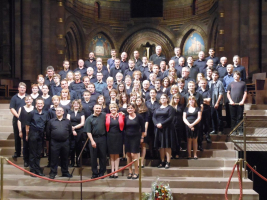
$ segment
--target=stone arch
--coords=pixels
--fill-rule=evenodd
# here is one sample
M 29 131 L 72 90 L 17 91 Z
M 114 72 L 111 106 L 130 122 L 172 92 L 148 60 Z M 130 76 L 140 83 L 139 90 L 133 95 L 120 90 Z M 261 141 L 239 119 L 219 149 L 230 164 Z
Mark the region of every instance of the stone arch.
M 151 44 L 158 45 L 162 46 L 162 50 L 163 54 L 168 58 L 166 59 L 170 59 L 173 53 L 174 46 L 173 43 L 168 36 L 167 36 L 162 32 L 155 29 L 143 29 L 134 33 L 127 38 L 122 44 L 120 50 L 120 52 L 124 52 L 124 51 L 128 53 L 128 55 L 133 55 L 133 51 L 138 48 L 142 45 L 146 44 L 148 42 Z

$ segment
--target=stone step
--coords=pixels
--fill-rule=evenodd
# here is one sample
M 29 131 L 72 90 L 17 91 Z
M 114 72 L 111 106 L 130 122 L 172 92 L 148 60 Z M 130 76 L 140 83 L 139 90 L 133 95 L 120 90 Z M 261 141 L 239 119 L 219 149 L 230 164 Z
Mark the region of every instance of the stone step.
M 8 132 L 13 133 L 13 127 L 11 126 L 1 126 L 1 132 Z
M 0 131 L 1 131 L 0 134 L 0 139 L 3 140 L 10 139 L 14 139 L 13 129 L 12 131 L 5 132 L 1 130 Z
M 11 126 L 12 128 L 12 119 L 2 119 L 0 115 L 0 126 Z
M 1 108 L 0 106 L 0 115 L 4 114 L 7 115 L 12 115 L 11 111 L 10 111 L 9 107 L 7 108 Z
M 201 188 L 224 189 L 226 186 L 229 178 L 217 178 L 211 177 L 213 178 L 205 177 L 206 178 L 200 177 L 181 177 L 183 178 L 175 177 L 160 177 L 159 175 L 160 181 L 168 182 L 171 188 Z M 38 178 L 35 179 L 31 177 L 23 175 L 4 175 L 4 185 L 21 186 L 31 186 L 60 187 L 66 183 L 59 183 Z M 104 179 L 98 180 L 93 182 L 87 182 L 83 183 L 83 187 L 111 187 L 109 186 L 118 187 L 138 187 L 138 181 L 128 180 L 125 176 L 121 176 L 116 179 L 112 179 L 108 177 Z M 142 187 L 149 188 L 151 184 L 156 179 L 153 177 L 142 177 Z M 249 189 L 253 187 L 253 182 L 249 179 L 243 179 L 243 189 Z M 239 189 L 239 183 L 238 178 L 233 178 L 230 185 L 229 189 Z M 60 174 L 56 176 L 56 180 L 60 180 L 65 181 L 69 179 L 63 177 L 62 178 Z M 81 176 L 73 176 L 74 177 L 68 180 L 72 181 L 79 181 Z M 67 183 L 67 187 L 75 187 L 79 185 L 76 183 Z M 90 179 L 90 177 L 83 176 L 81 180 L 86 180 Z
M 8 103 L 0 103 L 0 109 L 9 109 L 10 104 Z
M 252 127 L 248 127 L 247 126 L 246 131 L 247 136 L 251 136 L 249 135 L 254 136 L 263 137 L 267 137 L 267 128 L 260 128 Z
M 8 186 L 4 187 L 4 191 L 5 189 L 4 197 L 15 198 L 45 199 L 80 199 L 80 187 L 50 187 L 34 186 L 30 187 L 24 186 Z M 117 199 L 115 200 L 123 199 L 132 200 L 139 199 L 139 188 L 111 187 L 84 187 L 83 190 L 83 197 L 87 199 Z M 180 188 L 172 188 L 173 199 L 184 199 L 219 200 L 225 200 L 225 189 L 206 189 Z M 248 189 L 243 191 L 244 196 L 243 199 L 246 200 L 254 200 L 259 199 L 258 194 L 253 190 Z M 240 193 L 239 189 L 228 189 L 228 199 L 238 199 Z M 151 188 L 142 188 L 142 192 L 151 192 Z
M 146 167 L 142 169 L 142 172 L 143 176 L 150 177 L 156 177 L 160 175 L 162 177 L 226 177 L 226 178 L 230 176 L 233 167 L 207 167 L 203 168 L 197 167 L 172 167 L 172 166 L 168 169 L 153 167 Z M 81 173 L 86 176 L 91 177 L 92 172 L 91 171 L 91 167 L 85 167 L 81 168 L 69 168 L 69 172 L 73 174 L 74 175 L 80 175 Z M 30 176 L 25 172 L 10 165 L 4 165 L 4 173 L 7 174 L 11 174 L 24 175 Z M 124 169 L 123 171 L 119 172 L 119 176 L 127 176 L 128 174 L 128 169 Z M 43 173 L 47 175 L 49 174 L 50 170 L 50 168 L 44 167 L 43 169 Z M 111 171 L 110 167 L 108 165 L 107 169 L 107 173 L 110 173 Z M 58 167 L 58 174 L 61 174 L 61 169 L 62 168 Z M 237 173 L 234 173 L 234 176 L 237 177 Z M 29 168 L 25 168 L 25 169 L 29 171 Z

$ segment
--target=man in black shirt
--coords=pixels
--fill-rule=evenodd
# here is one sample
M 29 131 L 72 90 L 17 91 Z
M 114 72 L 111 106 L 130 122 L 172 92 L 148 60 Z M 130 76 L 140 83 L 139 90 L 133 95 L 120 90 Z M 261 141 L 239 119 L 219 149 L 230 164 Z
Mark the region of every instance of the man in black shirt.
M 134 56 L 135 68 L 139 69 L 139 68 L 142 64 L 142 62 L 140 58 L 139 57 L 139 53 L 136 49 L 134 52 Z
M 133 72 L 137 70 L 135 67 L 135 63 L 134 60 L 130 59 L 129 58 L 128 64 L 129 68 L 125 70 L 124 75 L 124 77 L 128 75 L 130 75 L 132 77 L 133 76 Z
M 91 67 L 95 67 L 96 66 L 96 62 L 95 57 L 93 52 L 90 52 L 89 55 L 89 59 L 85 61 L 85 66 L 86 68 Z
M 175 61 L 175 67 L 179 65 L 179 60 L 180 58 L 184 58 L 185 61 L 185 57 L 181 55 L 181 49 L 179 47 L 175 47 L 174 50 L 175 56 L 174 56 L 170 59 Z
M 189 78 L 190 69 L 187 67 L 183 67 L 182 72 L 182 78 L 183 78 L 185 82 L 184 88 L 187 92 L 188 87 L 188 83 L 191 81 L 195 82 L 195 79 L 194 79 L 190 77 Z
M 206 61 L 210 59 L 214 60 L 213 61 L 213 69 L 214 69 L 218 66 L 219 62 L 219 58 L 215 56 L 215 53 L 214 48 L 210 48 L 209 51 L 209 56 L 205 58 Z
M 116 74 L 119 72 L 123 74 L 124 74 L 125 68 L 121 68 L 124 66 L 120 66 L 120 60 L 121 59 L 117 58 L 115 60 L 115 67 L 111 68 L 110 71 L 110 77 L 113 77 L 113 80 L 116 81 Z
M 154 54 L 150 56 L 150 60 L 154 62 L 153 63 L 158 65 L 159 66 L 161 61 L 165 61 L 166 63 L 166 58 L 163 54 L 162 56 L 162 47 L 160 46 L 156 46 L 156 54 Z
M 129 68 L 127 60 L 127 53 L 126 52 L 122 52 L 121 55 L 121 64 L 120 62 L 121 67 L 125 70 Z
M 195 81 L 197 77 L 198 72 L 199 73 L 200 72 L 198 67 L 194 65 L 193 57 L 191 56 L 190 55 L 187 59 L 188 66 L 187 66 L 190 70 L 189 77 L 194 79 Z
M 94 68 L 92 67 L 88 67 L 87 69 L 87 73 L 89 80 L 90 78 L 90 83 L 94 83 L 98 81 L 97 80 L 96 76 L 94 72 Z
M 106 71 L 103 67 L 103 65 L 101 61 L 97 61 L 96 64 L 97 70 L 93 73 L 95 73 L 95 75 L 99 72 L 101 72 L 103 75 L 103 81 L 106 82 L 106 80 L 109 76 L 109 73 L 107 69 Z
M 26 89 L 26 85 L 24 82 L 20 82 L 18 88 L 18 93 L 11 98 L 10 105 L 10 110 L 13 115 L 13 119 L 12 122 L 14 134 L 15 144 L 15 152 L 13 156 L 13 158 L 15 158 L 20 157 L 21 153 L 21 139 L 19 136 L 19 132 L 17 123 L 19 116 L 18 114 L 19 108 L 25 105 Z
M 87 69 L 84 65 L 84 61 L 81 59 L 79 59 L 78 62 L 78 68 L 77 68 L 73 71 L 74 73 L 79 71 L 81 75 L 81 79 L 82 78 L 87 75 Z
M 102 108 L 102 106 L 98 104 L 95 104 L 94 109 L 94 113 L 86 119 L 85 125 L 84 129 L 90 141 L 89 142 L 89 146 L 91 158 L 92 174 L 92 179 L 95 178 L 103 176 L 106 171 L 106 149 L 107 151 L 106 135 L 105 122 L 106 114 L 101 112 Z M 97 158 L 99 158 L 99 164 L 100 168 L 98 172 L 97 165 Z
M 194 62 L 194 65 L 198 67 L 200 72 L 202 72 L 206 65 L 206 61 L 207 62 L 204 57 L 205 57 L 205 53 L 202 51 L 200 51 L 198 55 L 199 59 Z
M 29 161 L 30 171 L 40 176 L 44 176 L 45 175 L 41 172 L 40 161 L 40 160 L 43 144 L 44 133 L 46 125 L 49 119 L 48 113 L 43 111 L 44 104 L 44 100 L 41 98 L 37 98 L 36 101 L 36 110 L 30 113 L 30 115 L 27 120 L 26 123 L 26 140 L 28 140 L 29 144 L 29 153 L 30 151 L 29 157 Z
M 61 93 L 62 89 L 69 89 L 67 81 L 64 79 L 61 81 L 61 87 L 60 92 L 56 95 L 61 96 Z M 70 100 L 73 101 L 73 100 L 78 98 L 76 91 L 72 90 L 69 90 L 70 94 Z
M 225 57 L 221 57 L 220 61 L 221 65 L 220 63 L 216 68 L 217 72 L 218 71 L 219 75 L 219 79 L 222 83 L 223 82 L 223 78 L 228 74 L 227 71 L 227 67 L 226 69 L 227 65 L 227 58 Z
M 82 94 L 85 89 L 85 85 L 84 84 L 81 80 L 81 75 L 80 71 L 76 71 L 75 73 L 74 71 L 74 80 L 75 78 L 74 82 L 71 83 L 69 87 L 69 89 L 75 91 L 79 100 L 80 99 L 82 98 Z
M 70 148 L 69 141 L 70 137 L 72 133 L 72 128 L 70 120 L 64 118 L 63 116 L 64 112 L 63 108 L 58 106 L 56 109 L 56 115 L 57 117 L 50 120 L 47 125 L 46 130 L 47 137 L 50 141 L 51 149 L 50 147 L 51 161 L 50 167 L 51 165 L 50 177 L 48 178 L 54 179 L 57 174 L 57 170 L 59 158 L 60 156 L 61 164 L 62 177 L 72 177 L 68 170 L 68 164 L 69 146 Z
M 70 61 L 64 60 L 63 63 L 63 71 L 62 69 L 59 73 L 61 80 L 65 79 L 67 75 L 67 73 L 71 71 L 69 68 L 70 67 L 69 62 Z
M 49 88 L 50 85 L 54 85 L 54 81 L 53 78 L 54 74 L 54 70 L 53 66 L 48 66 L 46 70 L 47 74 L 45 78 L 44 85 L 47 85 Z

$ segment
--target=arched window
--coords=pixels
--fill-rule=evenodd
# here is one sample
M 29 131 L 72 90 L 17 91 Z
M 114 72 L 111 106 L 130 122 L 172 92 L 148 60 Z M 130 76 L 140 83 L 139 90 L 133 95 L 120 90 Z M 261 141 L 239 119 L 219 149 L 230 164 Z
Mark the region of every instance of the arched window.
M 100 4 L 97 2 L 96 1 L 94 5 L 95 9 L 95 13 L 94 11 L 95 15 L 95 18 L 98 19 L 100 18 Z

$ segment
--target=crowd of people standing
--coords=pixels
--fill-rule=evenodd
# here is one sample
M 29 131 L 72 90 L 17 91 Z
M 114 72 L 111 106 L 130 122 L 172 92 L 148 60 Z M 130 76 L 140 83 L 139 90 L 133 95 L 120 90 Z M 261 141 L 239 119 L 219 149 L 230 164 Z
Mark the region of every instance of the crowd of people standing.
M 24 167 L 30 167 L 30 171 L 38 175 L 43 176 L 40 166 L 40 159 L 45 146 L 49 156 L 50 178 L 56 178 L 58 165 L 61 164 L 62 177 L 71 177 L 67 167 L 81 166 L 79 158 L 84 142 L 88 139 L 92 171 L 92 178 L 103 176 L 106 171 L 107 155 L 110 159 L 111 171 L 114 172 L 118 170 L 120 159 L 127 159 L 127 163 L 142 156 L 142 167 L 145 167 L 144 159 L 148 157 L 161 160 L 158 167 L 168 169 L 171 165 L 171 159 L 179 159 L 182 148 L 181 142 L 185 141 L 187 145 L 187 159 L 198 159 L 197 150 L 203 151 L 202 144 L 203 139 L 211 143 L 210 134 L 223 134 L 224 126 L 222 115 L 223 105 L 226 110 L 226 118 L 227 126 L 233 128 L 242 120 L 244 105 L 247 93 L 245 68 L 240 65 L 240 59 L 238 55 L 233 56 L 233 64 L 227 64 L 227 57 L 217 58 L 213 48 L 209 48 L 209 56 L 205 58 L 204 52 L 200 51 L 196 60 L 191 56 L 183 57 L 180 48 L 174 48 L 175 55 L 168 62 L 162 52 L 161 46 L 156 46 L 156 53 L 149 58 L 145 57 L 139 58 L 139 51 L 134 51 L 133 59 L 127 60 L 127 52 L 121 53 L 121 59 L 117 58 L 116 50 L 111 50 L 111 58 L 107 60 L 107 66 L 104 66 L 101 58 L 95 59 L 94 52 L 89 52 L 89 59 L 85 61 L 81 59 L 77 62 L 79 67 L 72 71 L 67 60 L 63 61 L 63 70 L 55 73 L 53 66 L 47 66 L 46 75 L 38 75 L 36 82 L 31 86 L 32 94 L 26 94 L 26 85 L 22 81 L 19 85 L 18 93 L 11 98 L 10 109 L 14 116 L 13 121 L 15 140 L 15 149 L 14 158 L 21 157 L 21 139 L 23 139 L 23 149 Z M 135 161 L 134 168 L 129 168 L 128 179 L 138 179 L 138 163 Z M 116 173 L 109 178 L 118 178 L 118 174 Z M 242 128 L 236 134 L 242 135 Z M 193 157 L 191 153 L 193 148 Z

